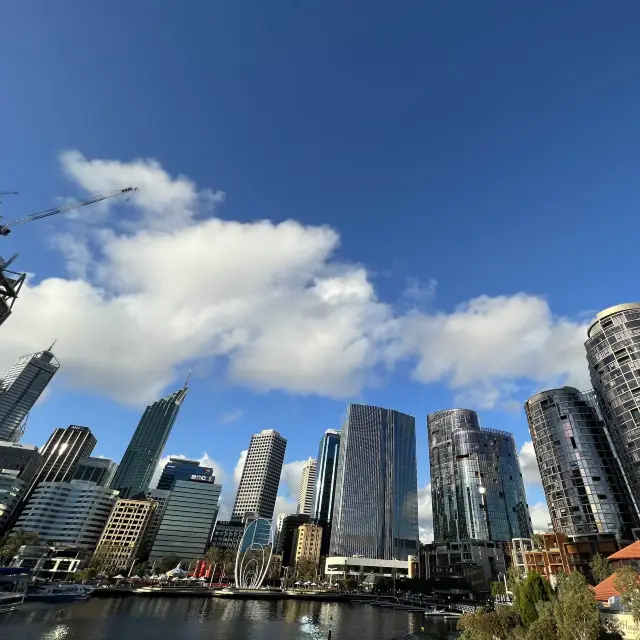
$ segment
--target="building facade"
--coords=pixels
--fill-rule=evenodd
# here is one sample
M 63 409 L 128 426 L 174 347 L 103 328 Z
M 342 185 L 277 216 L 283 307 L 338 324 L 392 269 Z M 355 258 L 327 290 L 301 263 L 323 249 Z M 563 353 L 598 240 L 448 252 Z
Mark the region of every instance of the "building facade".
M 148 557 L 160 527 L 161 522 L 167 506 L 171 491 L 158 489 L 151 489 L 144 492 L 145 500 L 154 502 L 156 506 L 152 509 L 146 533 L 142 545 L 142 549 L 140 555 L 144 557 Z
M 0 532 L 4 532 L 5 528 L 10 528 L 10 519 L 16 508 L 24 496 L 27 488 L 27 483 L 19 477 L 19 472 L 14 470 L 0 470 Z
M 275 430 L 264 430 L 258 434 L 252 435 L 236 497 L 231 517 L 231 521 L 242 521 L 244 514 L 249 512 L 263 518 L 272 519 L 286 448 L 287 441 Z
M 188 563 L 202 558 L 209 543 L 217 516 L 221 485 L 215 484 L 213 476 L 208 480 L 177 480 L 171 493 L 150 554 L 150 561 L 159 560 L 166 556 L 176 555 L 184 562 Z
M 0 472 L 7 471 L 16 472 L 19 478 L 28 484 L 34 479 L 42 461 L 42 458 L 36 446 L 5 441 L 0 441 Z
M 615 306 L 598 313 L 588 330 L 585 344 L 590 375 L 594 391 L 615 450 L 620 462 L 623 475 L 633 502 L 636 520 L 640 518 L 640 303 L 630 303 Z
M 294 559 L 296 566 L 306 563 L 316 566 L 319 564 L 322 538 L 322 527 L 312 523 L 305 523 L 298 527 L 295 538 L 295 555 Z
M 418 530 L 417 483 L 415 418 L 396 411 L 367 405 L 352 404 L 348 407 L 346 421 L 342 429 L 331 534 L 330 554 L 334 556 L 362 555 L 369 558 L 400 559 L 417 554 L 419 545 Z
M 19 517 L 15 528 L 35 532 L 50 545 L 73 547 L 93 552 L 97 544 L 117 498 L 117 491 L 98 486 L 93 483 L 74 480 L 69 482 L 43 482 L 36 487 Z
M 192 479 L 192 476 L 205 476 L 209 477 L 213 475 L 213 469 L 209 467 L 201 467 L 199 461 L 190 460 L 172 457 L 165 466 L 158 482 L 157 489 L 162 490 L 172 490 L 175 484 L 178 479 L 187 480 Z
M 129 571 L 140 557 L 144 541 L 152 515 L 157 507 L 157 502 L 145 500 L 117 499 L 100 538 L 93 557 L 96 564 L 102 570 Z
M 554 532 L 570 536 L 590 534 L 613 534 L 620 539 L 632 539 L 632 530 L 635 524 L 635 515 L 625 482 L 610 443 L 605 425 L 600 419 L 596 410 L 576 388 L 564 387 L 538 393 L 525 402 L 525 410 Z
M 66 482 L 71 480 L 75 473 L 79 460 L 90 455 L 98 441 L 87 426 L 71 425 L 65 429 L 57 428 L 40 451 L 42 459 L 41 465 L 34 478 L 34 484 L 45 482 Z
M 211 540 L 211 546 L 222 550 L 235 552 L 238 548 L 241 540 L 243 536 L 245 527 L 243 521 L 227 521 L 217 520 Z
M 316 478 L 316 466 L 317 462 L 314 458 L 309 458 L 304 462 L 300 483 L 297 506 L 297 512 L 312 516 L 313 510 L 314 495 Z
M 474 411 L 463 409 L 450 409 L 429 414 L 427 418 L 429 442 L 434 532 L 435 542 L 453 542 L 470 539 L 508 542 L 515 537 L 531 537 L 532 525 L 514 439 L 511 433 L 495 430 L 481 429 L 477 415 Z
M 187 393 L 186 386 L 167 397 L 157 401 L 147 407 L 126 450 L 112 482 L 110 487 L 119 490 L 121 497 L 130 497 L 143 493 L 150 488 L 149 484 L 160 457 Z
M 118 465 L 110 459 L 87 456 L 79 459 L 72 479 L 78 480 L 95 482 L 98 485 L 108 487 L 112 481 Z
M 330 541 L 332 516 L 333 512 L 340 442 L 340 432 L 329 428 L 321 439 L 317 461 L 316 487 L 314 499 L 313 518 L 323 528 L 323 536 L 321 553 L 323 556 L 328 554 Z
M 50 349 L 44 351 L 20 357 L 0 381 L 0 440 L 17 442 L 21 437 L 24 431 L 24 424 L 29 412 L 59 369 L 60 364 Z
M 277 539 L 275 552 L 282 557 L 282 561 L 285 566 L 292 566 L 295 562 L 295 555 L 296 549 L 295 544 L 297 531 L 299 527 L 310 522 L 310 516 L 303 514 L 295 514 L 284 517 L 280 533 Z

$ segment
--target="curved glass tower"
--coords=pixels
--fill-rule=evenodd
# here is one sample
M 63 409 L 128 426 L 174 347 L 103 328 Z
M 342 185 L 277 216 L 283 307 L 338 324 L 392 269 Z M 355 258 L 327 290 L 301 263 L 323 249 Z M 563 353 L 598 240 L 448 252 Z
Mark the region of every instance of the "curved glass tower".
M 629 303 L 615 306 L 598 313 L 596 319 L 589 328 L 585 345 L 592 384 L 622 467 L 622 471 L 630 487 L 637 518 L 640 492 L 640 303 Z
M 532 396 L 524 405 L 554 531 L 570 536 L 603 533 L 611 533 L 622 539 L 629 539 L 634 520 L 628 494 L 603 423 L 596 409 L 578 389 L 566 387 L 544 391 Z
M 330 546 L 330 555 L 339 556 L 360 555 L 369 558 L 402 560 L 417 553 L 419 545 L 418 526 L 415 418 L 399 412 L 374 406 L 351 404 L 348 408 L 346 421 L 342 428 L 339 454 Z
M 468 409 L 450 409 L 429 414 L 427 418 L 431 477 L 434 536 L 436 542 L 448 542 L 469 539 L 508 541 L 515 537 L 530 537 L 533 531 L 513 434 L 496 430 L 481 429 L 477 414 Z

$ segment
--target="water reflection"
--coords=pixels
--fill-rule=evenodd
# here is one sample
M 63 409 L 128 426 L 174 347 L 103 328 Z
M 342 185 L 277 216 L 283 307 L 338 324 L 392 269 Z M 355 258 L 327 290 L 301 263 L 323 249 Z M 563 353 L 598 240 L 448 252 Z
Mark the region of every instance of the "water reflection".
M 439 624 L 442 630 L 455 630 L 455 620 L 445 625 L 424 618 L 421 614 L 411 614 L 402 611 L 384 610 L 364 604 L 323 603 L 310 601 L 272 601 L 226 600 L 206 598 L 155 598 L 131 597 L 118 599 L 94 599 L 58 607 L 36 603 L 26 603 L 21 611 L 4 615 L 0 620 L 0 638 L 31 640 L 140 640 L 147 638 L 158 640 L 279 640 L 325 640 L 331 627 L 333 640 L 387 640 L 420 630 L 424 626 L 434 630 L 434 625 Z

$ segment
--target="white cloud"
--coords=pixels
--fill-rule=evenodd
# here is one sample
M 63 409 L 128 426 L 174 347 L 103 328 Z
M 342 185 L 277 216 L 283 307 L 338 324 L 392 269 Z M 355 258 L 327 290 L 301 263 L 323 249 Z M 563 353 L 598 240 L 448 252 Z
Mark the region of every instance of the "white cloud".
M 549 529 L 549 525 L 551 520 L 546 502 L 540 502 L 530 507 L 530 513 L 533 525 L 534 532 L 539 532 L 546 533 Z
M 518 455 L 521 470 L 524 482 L 527 488 L 541 489 L 542 485 L 540 473 L 532 441 L 528 441 L 523 444 Z
M 189 367 L 201 360 L 220 359 L 231 381 L 263 391 L 277 390 L 342 398 L 353 397 L 401 358 L 415 364 L 414 377 L 425 383 L 444 381 L 462 398 L 469 398 L 476 407 L 511 406 L 521 377 L 540 384 L 585 383 L 584 323 L 554 317 L 544 299 L 526 294 L 475 298 L 448 313 L 419 311 L 420 303 L 435 293 L 435 280 L 423 285 L 411 280 L 403 300 L 414 300 L 414 309 L 404 313 L 379 300 L 365 267 L 336 261 L 339 236 L 332 228 L 306 226 L 290 220 L 282 222 L 258 221 L 243 223 L 202 216 L 223 199 L 223 193 L 201 188 L 185 176 L 171 177 L 155 159 L 117 160 L 88 159 L 75 150 L 60 156 L 65 174 L 84 190 L 94 194 L 133 185 L 139 188 L 129 207 L 115 216 L 96 216 L 99 224 L 110 224 L 109 229 L 95 225 L 93 216 L 80 216 L 53 243 L 65 258 L 69 277 L 51 277 L 26 283 L 12 315 L 7 321 L 0 366 L 6 369 L 17 356 L 33 351 L 57 336 L 56 352 L 62 364 L 63 380 L 75 387 L 97 391 L 123 402 L 140 405 L 156 399 Z
M 280 482 L 280 492 L 283 493 L 292 500 L 296 500 L 296 506 L 294 506 L 294 513 L 296 507 L 303 467 L 306 461 L 307 460 L 298 460 L 290 462 L 284 464 L 282 470 Z
M 418 490 L 418 507 L 419 529 L 419 535 L 421 543 L 427 543 L 432 542 L 434 538 L 433 531 L 432 502 L 431 485 L 430 482 L 428 485 Z
M 246 460 L 248 450 L 241 450 L 239 458 L 234 469 L 233 479 L 236 486 L 239 484 L 242 476 L 242 474 Z
M 218 422 L 225 425 L 234 423 L 241 419 L 244 415 L 244 411 L 241 409 L 237 409 L 221 414 L 218 418 Z

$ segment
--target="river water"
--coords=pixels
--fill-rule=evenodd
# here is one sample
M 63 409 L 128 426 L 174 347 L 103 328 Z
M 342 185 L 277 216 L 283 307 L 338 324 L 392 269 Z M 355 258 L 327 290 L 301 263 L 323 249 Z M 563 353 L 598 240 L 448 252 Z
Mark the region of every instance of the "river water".
M 0 616 L 0 639 L 14 640 L 326 640 L 331 627 L 333 640 L 391 640 L 425 628 L 438 633 L 434 637 L 447 638 L 445 623 L 426 620 L 422 614 L 380 609 L 366 604 L 347 604 L 292 600 L 272 601 L 222 600 L 211 598 L 187 598 L 128 597 L 108 599 L 99 598 L 62 605 L 27 603 L 18 611 Z M 455 621 L 448 621 L 449 630 L 455 629 Z

